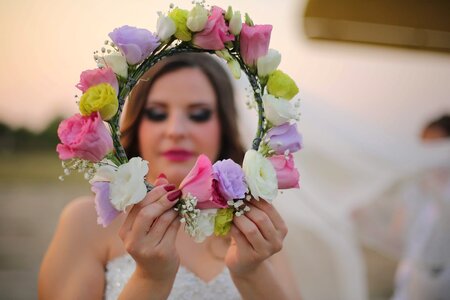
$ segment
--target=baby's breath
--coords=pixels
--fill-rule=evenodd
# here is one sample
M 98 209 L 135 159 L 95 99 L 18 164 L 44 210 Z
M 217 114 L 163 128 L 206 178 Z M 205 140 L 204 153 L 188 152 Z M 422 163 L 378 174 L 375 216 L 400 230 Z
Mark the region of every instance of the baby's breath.
M 196 197 L 188 193 L 187 195 L 182 197 L 178 203 L 175 209 L 181 216 L 180 222 L 185 224 L 185 231 L 191 236 L 195 236 L 195 231 L 198 227 L 197 223 L 198 217 L 200 213 L 200 209 L 195 208 L 198 201 Z
M 77 158 L 62 161 L 62 164 L 64 175 L 59 176 L 59 180 L 64 181 L 64 177 L 69 175 L 73 173 L 74 172 L 80 173 L 84 173 L 84 177 L 87 181 L 88 180 L 92 179 L 95 174 L 96 167 L 94 163 L 90 161 Z

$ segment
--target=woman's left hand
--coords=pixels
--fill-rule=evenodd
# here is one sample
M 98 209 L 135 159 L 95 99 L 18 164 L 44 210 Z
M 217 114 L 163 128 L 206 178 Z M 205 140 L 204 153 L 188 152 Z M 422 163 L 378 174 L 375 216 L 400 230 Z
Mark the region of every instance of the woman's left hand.
M 282 218 L 273 205 L 262 199 L 258 201 L 253 198 L 250 202 L 246 202 L 251 209 L 243 215 L 233 219 L 233 224 L 231 231 L 232 242 L 227 252 L 225 259 L 225 263 L 232 274 L 240 276 L 250 275 L 252 271 L 256 271 L 261 263 L 282 249 L 284 239 L 287 234 L 287 228 Z

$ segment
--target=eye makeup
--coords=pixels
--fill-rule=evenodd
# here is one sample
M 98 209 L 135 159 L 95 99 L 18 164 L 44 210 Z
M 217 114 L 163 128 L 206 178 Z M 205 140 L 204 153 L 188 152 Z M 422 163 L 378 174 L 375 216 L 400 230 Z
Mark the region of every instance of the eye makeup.
M 212 115 L 212 110 L 208 108 L 197 108 L 192 110 L 191 110 L 189 114 L 189 119 L 197 123 L 202 123 L 206 122 L 210 120 Z
M 209 106 L 205 105 L 196 105 L 191 106 L 187 108 L 186 113 L 186 117 L 191 121 L 198 123 L 203 123 L 207 122 L 211 119 L 214 112 Z M 161 122 L 166 121 L 170 114 L 170 109 L 163 105 L 153 105 L 148 107 L 143 110 L 143 116 L 148 120 L 154 122 Z
M 164 108 L 155 106 L 157 107 L 149 107 L 144 109 L 143 112 L 143 116 L 147 119 L 154 122 L 161 122 L 167 119 L 168 115 L 165 109 Z

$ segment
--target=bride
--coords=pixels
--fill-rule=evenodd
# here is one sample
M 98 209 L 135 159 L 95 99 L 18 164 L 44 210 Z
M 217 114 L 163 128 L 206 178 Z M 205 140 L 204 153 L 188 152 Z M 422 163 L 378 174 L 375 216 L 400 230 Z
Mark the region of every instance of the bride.
M 241 299 L 299 299 L 300 296 L 282 249 L 287 230 L 285 223 L 275 208 L 265 201 L 250 201 L 251 210 L 244 215 L 234 219 L 231 233 L 225 238 L 212 236 L 200 244 L 196 243 L 184 232 L 176 212 L 172 208 L 182 193 L 177 187 L 193 166 L 198 155 L 203 153 L 212 161 L 230 158 L 238 163 L 242 162 L 244 151 L 239 141 L 233 92 L 230 79 L 220 64 L 208 54 L 181 54 L 164 59 L 149 71 L 135 88 L 128 102 L 122 126 L 122 141 L 129 157 L 139 156 L 150 162 L 147 180 L 157 185 L 142 201 L 120 216 L 107 229 L 97 225 L 93 196 L 81 198 L 70 203 L 63 211 L 56 232 L 42 263 L 39 278 L 39 299 Z

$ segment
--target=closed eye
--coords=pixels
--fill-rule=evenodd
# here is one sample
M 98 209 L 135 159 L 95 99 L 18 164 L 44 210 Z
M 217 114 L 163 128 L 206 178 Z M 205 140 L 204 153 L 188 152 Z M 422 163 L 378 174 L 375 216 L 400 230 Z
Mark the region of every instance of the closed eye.
M 151 107 L 153 108 L 148 108 L 144 109 L 143 114 L 148 120 L 156 122 L 160 122 L 166 120 L 167 118 L 167 114 L 165 110 L 161 108 L 155 107 Z
M 212 111 L 211 109 L 207 108 L 199 108 L 192 110 L 189 114 L 189 119 L 195 122 L 200 123 L 206 122 L 210 120 L 213 112 Z

